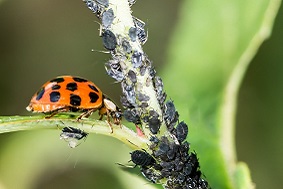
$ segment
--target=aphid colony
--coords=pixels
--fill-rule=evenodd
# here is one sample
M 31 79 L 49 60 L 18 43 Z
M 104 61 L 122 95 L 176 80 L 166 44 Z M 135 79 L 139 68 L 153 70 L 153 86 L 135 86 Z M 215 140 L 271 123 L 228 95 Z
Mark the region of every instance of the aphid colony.
M 171 100 L 166 101 L 167 96 L 163 89 L 163 83 L 160 77 L 156 76 L 156 72 L 147 56 L 144 52 L 133 49 L 130 42 L 138 42 L 141 46 L 146 42 L 148 37 L 145 28 L 145 23 L 137 18 L 132 17 L 134 25 L 128 29 L 127 41 L 124 37 L 116 36 L 111 30 L 111 25 L 115 20 L 115 11 L 108 7 L 108 0 L 86 0 L 87 7 L 102 21 L 102 39 L 104 47 L 111 52 L 113 58 L 105 64 L 107 74 L 118 82 L 121 82 L 122 90 L 121 102 L 124 108 L 123 116 L 128 121 L 136 125 L 139 136 L 143 136 L 142 128 L 147 127 L 151 134 L 149 148 L 147 151 L 143 150 L 136 150 L 131 153 L 131 159 L 133 163 L 140 167 L 142 174 L 149 180 L 154 183 L 162 183 L 163 179 L 167 181 L 164 186 L 167 188 L 208 188 L 206 181 L 202 179 L 198 161 L 195 153 L 189 153 L 190 146 L 188 142 L 184 142 L 188 133 L 188 126 L 184 121 L 179 122 L 179 115 L 175 108 L 173 101 Z M 159 106 L 161 107 L 161 112 L 150 108 L 149 102 L 153 100 L 147 93 L 137 87 L 141 84 L 147 86 L 153 86 Z M 170 136 L 159 136 L 159 130 L 164 124 Z M 130 69 L 123 69 L 123 62 L 130 60 L 132 65 Z M 145 77 L 145 83 L 139 83 L 140 77 Z M 134 5 L 135 1 L 129 0 L 130 5 Z

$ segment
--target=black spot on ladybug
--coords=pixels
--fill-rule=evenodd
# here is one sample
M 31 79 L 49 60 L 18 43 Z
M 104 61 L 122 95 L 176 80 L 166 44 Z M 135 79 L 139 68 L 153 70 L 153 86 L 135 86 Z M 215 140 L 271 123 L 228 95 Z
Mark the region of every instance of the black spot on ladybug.
M 112 51 L 110 50 L 114 50 L 116 48 L 117 42 L 116 38 L 114 33 L 109 30 L 105 30 L 105 32 L 103 32 L 102 37 L 103 44 L 106 49 Z
M 70 97 L 70 104 L 74 106 L 80 106 L 81 104 L 81 98 L 77 95 L 71 94 Z
M 68 83 L 66 87 L 66 89 L 70 91 L 74 91 L 77 90 L 78 87 L 76 83 L 74 82 L 70 82 L 72 83 Z
M 36 100 L 40 100 L 45 92 L 45 90 L 46 89 L 42 88 L 37 92 L 37 95 Z
M 154 158 L 148 153 L 144 151 L 138 150 L 136 150 L 130 153 L 131 155 L 131 159 L 133 163 L 142 167 L 145 167 L 154 165 L 156 162 Z
M 52 86 L 52 90 L 57 90 L 61 88 L 61 86 L 57 84 Z
M 90 101 L 91 103 L 95 103 L 99 98 L 99 97 L 96 93 L 92 92 L 89 93 Z
M 59 101 L 61 94 L 60 96 L 60 92 L 56 91 L 54 91 L 50 93 L 50 100 L 51 102 L 55 102 Z
M 49 81 L 52 82 L 50 83 L 55 82 L 59 83 L 64 82 L 64 78 L 60 77 L 56 78 L 55 78 Z
M 89 86 L 88 84 L 89 88 L 98 93 L 99 92 L 97 88 L 94 86 L 89 84 Z
M 88 80 L 81 78 L 77 77 L 73 77 L 73 80 L 77 82 L 87 82 Z

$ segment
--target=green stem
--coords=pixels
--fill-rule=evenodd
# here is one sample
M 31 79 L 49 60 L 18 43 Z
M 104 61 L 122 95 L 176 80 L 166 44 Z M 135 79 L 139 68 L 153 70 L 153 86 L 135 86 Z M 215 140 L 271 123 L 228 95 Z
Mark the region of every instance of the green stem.
M 102 121 L 90 118 L 83 120 L 79 122 L 74 119 L 72 119 L 68 116 L 64 115 L 60 115 L 50 119 L 46 119 L 42 116 L 0 116 L 0 133 L 4 133 L 11 132 L 26 130 L 45 129 L 61 129 L 67 126 L 81 129 L 85 132 L 89 133 L 93 133 L 105 135 L 113 137 L 121 141 L 128 146 L 133 149 L 146 148 L 149 141 L 145 138 L 138 136 L 135 132 L 131 130 L 127 127 L 123 125 L 119 126 L 113 124 L 113 132 L 112 134 L 107 121 Z

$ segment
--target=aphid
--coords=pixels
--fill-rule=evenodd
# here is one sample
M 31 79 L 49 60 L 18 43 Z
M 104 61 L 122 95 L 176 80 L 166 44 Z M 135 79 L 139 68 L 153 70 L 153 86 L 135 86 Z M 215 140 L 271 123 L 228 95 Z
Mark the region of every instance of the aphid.
M 188 161 L 189 157 L 188 159 L 189 155 L 188 157 L 188 152 L 190 148 L 190 144 L 186 141 L 184 142 L 181 144 L 180 144 L 179 149 L 179 153 L 178 155 L 183 159 L 181 160 L 185 162 Z
M 156 148 L 159 143 L 159 139 L 155 136 L 151 136 L 149 140 L 150 140 L 151 143 L 149 147 L 152 151 L 153 150 Z
M 134 107 L 128 100 L 125 94 L 123 94 L 120 99 L 120 101 L 123 107 L 126 108 L 133 108 Z
M 74 76 L 60 76 L 47 82 L 35 93 L 26 109 L 33 112 L 49 113 L 50 115 L 45 118 L 50 118 L 56 114 L 60 112 L 82 112 L 77 119 L 78 121 L 84 117 L 88 117 L 97 110 L 99 110 L 100 120 L 101 120 L 105 114 L 112 131 L 112 127 L 110 121 L 110 117 L 112 117 L 114 123 L 118 125 L 120 124 L 122 115 L 120 108 L 113 102 L 103 94 L 101 90 L 92 82 L 86 79 Z
M 128 73 L 128 78 L 132 81 L 130 82 L 136 83 L 137 81 L 136 73 L 132 70 L 129 70 Z
M 153 153 L 155 157 L 160 157 L 161 160 L 166 161 L 171 161 L 175 159 L 178 154 L 179 150 L 179 145 L 176 145 L 175 142 L 169 142 L 168 138 L 167 138 L 163 136 L 160 140 L 159 145 L 156 151 Z
M 159 130 L 161 125 L 161 121 L 159 120 L 159 116 L 157 112 L 153 110 L 150 110 L 149 112 L 149 116 L 148 125 L 150 130 L 152 134 L 157 134 Z
M 128 34 L 132 42 L 135 42 L 137 37 L 137 29 L 135 27 L 131 27 L 129 30 L 129 34 Z
M 62 129 L 62 133 L 60 135 L 60 139 L 64 139 L 64 140 L 69 143 L 67 144 L 72 148 L 74 148 L 80 144 L 79 141 L 82 139 L 87 137 L 88 133 L 85 132 L 79 129 L 71 127 L 65 127 Z
M 124 51 L 129 54 L 132 52 L 132 48 L 130 44 L 127 40 L 123 40 L 122 42 L 122 46 Z
M 103 44 L 106 49 L 111 51 L 115 49 L 117 44 L 117 40 L 114 33 L 113 32 L 109 30 L 105 30 L 102 34 L 102 38 Z
M 145 167 L 142 167 L 141 170 L 142 175 L 148 180 L 152 182 L 153 183 L 158 183 L 159 181 L 159 180 L 163 178 L 163 176 L 155 172 L 154 169 L 149 168 Z
M 149 71 L 149 72 L 151 79 L 154 78 L 155 78 L 156 74 L 156 69 L 155 71 L 154 67 L 151 67 Z
M 157 95 L 157 99 L 160 105 L 160 106 L 164 106 L 164 103 L 167 97 L 167 95 L 164 91 L 163 93 Z M 178 113 L 179 112 L 176 112 L 176 116 Z M 179 118 L 179 115 L 178 116 Z M 178 121 L 178 118 L 177 119 Z
M 121 67 L 118 60 L 114 59 L 113 60 L 109 60 L 109 61 L 105 63 L 105 68 L 107 72 L 108 75 L 111 76 L 111 77 L 119 82 L 120 82 L 124 79 L 124 75 L 121 69 Z
M 94 13 L 96 13 L 98 10 L 98 5 L 92 0 L 85 0 L 85 2 L 88 8 Z
M 158 76 L 157 75 L 154 79 L 154 83 L 155 91 L 156 91 L 158 95 L 162 93 L 163 91 L 163 84 L 162 79 Z
M 137 111 L 136 109 L 128 109 L 124 111 L 123 114 L 124 117 L 127 121 L 135 123 L 136 125 L 141 123 L 140 116 Z
M 134 68 L 139 68 L 142 64 L 142 53 L 137 51 L 134 51 L 133 55 L 132 53 L 132 63 Z
M 186 139 L 188 132 L 188 127 L 186 123 L 185 124 L 183 120 L 182 122 L 180 122 L 177 126 L 175 131 L 176 133 L 175 135 L 178 141 L 181 143 Z
M 106 11 L 102 13 L 102 25 L 105 29 L 106 28 L 110 27 L 114 19 L 114 14 L 113 9 L 110 9 L 106 10 Z
M 164 120 L 167 127 L 170 132 L 172 132 L 174 129 L 174 127 L 177 121 L 178 121 L 179 115 L 175 108 L 174 104 L 172 100 L 168 100 L 164 106 Z
M 97 3 L 105 7 L 106 9 L 109 5 L 109 0 L 96 0 Z
M 122 83 L 122 87 L 123 93 L 125 96 L 127 100 L 130 104 L 135 105 L 136 103 L 135 90 L 133 86 L 133 85 L 130 84 L 126 82 L 126 81 L 125 79 Z
M 140 92 L 137 94 L 137 95 L 138 100 L 141 101 L 145 101 L 143 102 L 149 101 L 150 97 L 147 95 Z M 157 116 L 158 116 L 158 115 L 157 114 Z
M 146 32 L 145 31 L 144 26 L 145 28 L 145 23 L 141 20 L 135 17 L 133 17 L 133 19 L 135 26 L 137 29 L 137 36 L 141 44 L 143 44 L 147 41 L 148 37 Z
M 136 150 L 130 153 L 131 155 L 131 161 L 135 164 L 140 166 L 143 167 L 153 166 L 156 162 L 154 158 L 148 153 L 146 151 Z
M 147 66 L 142 64 L 140 67 L 140 75 L 143 76 L 144 76 L 146 72 L 148 69 L 148 67 Z

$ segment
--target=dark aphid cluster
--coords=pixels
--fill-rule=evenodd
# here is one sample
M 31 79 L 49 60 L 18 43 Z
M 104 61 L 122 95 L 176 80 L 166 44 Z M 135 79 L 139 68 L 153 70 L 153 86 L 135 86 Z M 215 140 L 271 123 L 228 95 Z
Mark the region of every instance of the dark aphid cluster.
M 150 141 L 149 148 L 152 153 L 147 152 L 144 150 L 136 150 L 131 153 L 131 159 L 134 164 L 140 167 L 141 171 L 145 178 L 154 183 L 160 183 L 169 189 L 185 188 L 198 189 L 203 189 L 208 188 L 207 182 L 201 178 L 201 173 L 197 157 L 195 153 L 189 153 L 190 147 L 189 143 L 185 141 L 188 133 L 188 125 L 183 121 L 179 122 L 179 114 L 172 100 L 166 101 L 167 96 L 164 91 L 162 79 L 156 75 L 156 70 L 152 67 L 152 63 L 144 52 L 140 49 L 132 46 L 133 42 L 140 43 L 137 45 L 142 45 L 147 41 L 148 37 L 144 22 L 136 17 L 132 17 L 134 25 L 129 28 L 126 37 L 112 32 L 112 27 L 115 17 L 115 9 L 110 9 L 108 0 L 85 0 L 88 7 L 102 22 L 102 39 L 104 47 L 112 54 L 114 60 L 109 60 L 105 65 L 107 74 L 117 81 L 121 83 L 122 91 L 121 102 L 125 110 L 122 114 L 126 120 L 135 124 L 138 129 L 149 128 L 150 132 Z M 156 100 L 150 99 L 152 95 L 147 93 L 145 88 L 154 86 Z M 160 136 L 160 128 L 164 125 L 167 129 L 166 136 Z M 161 110 L 155 110 L 151 104 L 157 100 Z M 133 5 L 136 0 L 128 0 L 129 4 Z M 131 66 L 127 66 L 130 62 Z
M 201 178 L 201 172 L 199 169 L 199 163 L 197 157 L 195 153 L 189 153 L 190 146 L 188 142 L 185 142 L 180 144 L 176 144 L 176 142 L 170 140 L 164 136 L 159 139 L 153 136 L 150 141 L 152 142 L 150 147 L 153 152 L 152 156 L 156 159 L 156 165 L 152 167 L 143 167 L 142 172 L 146 178 L 154 183 L 159 183 L 160 180 L 166 178 L 165 188 L 172 189 L 181 188 L 185 188 L 202 189 L 208 188 L 208 184 L 205 180 Z

